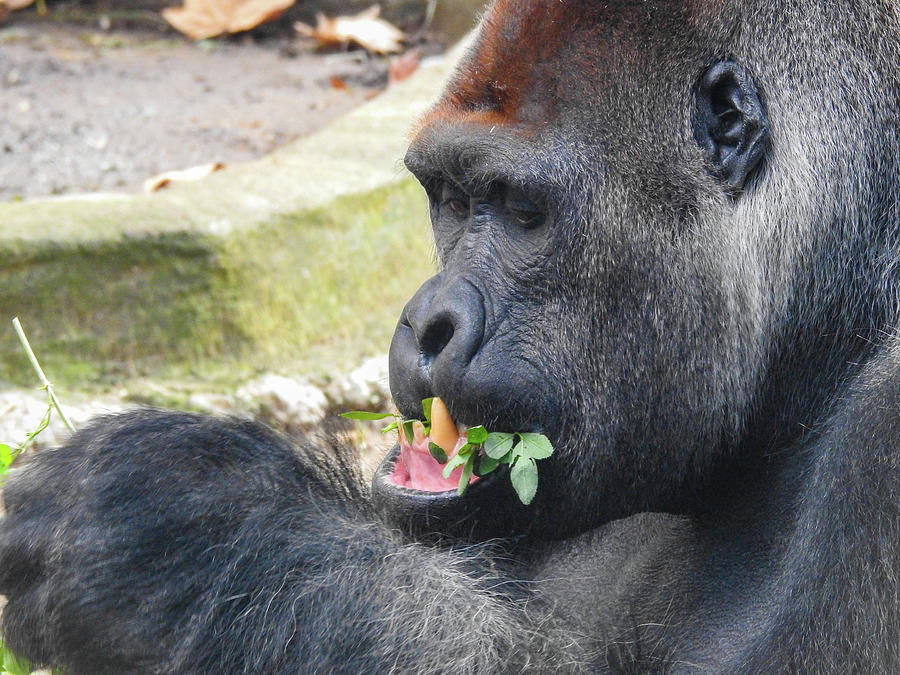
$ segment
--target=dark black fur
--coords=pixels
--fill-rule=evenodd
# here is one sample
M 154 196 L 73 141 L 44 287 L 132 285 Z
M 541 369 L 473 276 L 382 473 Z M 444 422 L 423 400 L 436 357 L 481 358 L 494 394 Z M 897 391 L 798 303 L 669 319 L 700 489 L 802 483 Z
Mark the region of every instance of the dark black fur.
M 29 657 L 75 672 L 624 672 L 813 673 L 900 671 L 900 289 L 900 6 L 888 0 L 693 1 L 497 0 L 477 44 L 415 137 L 406 162 L 429 192 L 441 271 L 409 302 L 391 349 L 391 385 L 399 409 L 412 417 L 424 395 L 440 395 L 461 423 L 547 433 L 557 453 L 540 463 L 540 487 L 531 507 L 520 506 L 505 477 L 473 485 L 459 500 L 403 493 L 377 475 L 370 499 L 346 450 L 309 445 L 296 449 L 256 424 L 153 411 L 105 418 L 15 472 L 4 491 L 7 514 L 0 525 L 0 591 L 8 596 L 3 639 Z
M 0 533 L 0 584 L 10 600 L 4 611 L 4 637 L 10 647 L 42 663 L 65 664 L 67 673 L 375 672 L 393 669 L 439 671 L 451 664 L 468 672 L 485 672 L 503 661 L 516 670 L 536 658 L 566 661 L 569 647 L 548 609 L 527 605 L 530 594 L 507 576 L 501 549 L 469 545 L 438 551 L 408 542 L 372 517 L 349 450 L 325 459 L 309 446 L 298 450 L 254 423 L 148 410 L 100 419 L 75 435 L 65 449 L 40 454 L 11 481 L 4 494 L 7 511 Z M 531 646 L 516 654 L 519 641 Z

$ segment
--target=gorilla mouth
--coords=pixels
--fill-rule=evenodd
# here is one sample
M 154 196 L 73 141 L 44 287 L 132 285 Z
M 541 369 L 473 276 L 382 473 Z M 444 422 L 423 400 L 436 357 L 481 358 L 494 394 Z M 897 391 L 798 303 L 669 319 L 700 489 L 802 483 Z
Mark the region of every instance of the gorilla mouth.
M 429 450 L 429 445 L 434 442 L 434 435 L 428 436 L 423 434 L 420 424 L 414 429 L 415 436 L 411 443 L 400 432 L 400 441 L 395 449 L 387 459 L 394 456 L 393 467 L 387 477 L 388 481 L 399 487 L 425 492 L 445 492 L 457 489 L 463 469 L 462 465 L 456 468 L 445 478 L 443 474 L 445 465 L 437 461 Z M 456 440 L 452 442 L 452 449 L 447 455 L 448 461 L 455 457 L 467 440 L 464 430 L 456 430 Z M 479 479 L 473 474 L 469 481 L 469 486 Z M 440 444 L 446 447 L 451 444 L 445 442 Z
M 422 401 L 426 422 L 406 420 L 398 426 L 399 449 L 391 453 L 392 467 L 386 479 L 395 486 L 421 492 L 445 492 L 458 488 L 461 495 L 477 478 L 471 474 L 468 481 L 461 484 L 463 469 L 462 465 L 452 469 L 449 465 L 467 443 L 467 429 L 454 421 L 444 402 L 438 396 Z
M 469 487 L 480 480 L 473 470 L 473 466 L 467 455 L 458 457 L 461 452 L 472 452 L 469 442 L 470 431 L 466 426 L 457 424 L 452 418 L 444 402 L 437 396 L 423 401 L 426 423 L 416 420 L 402 420 L 397 426 L 399 442 L 383 460 L 376 475 L 376 483 L 382 483 L 379 487 L 400 492 L 439 495 L 451 493 L 455 496 L 462 496 Z
M 513 479 L 512 463 L 505 459 L 516 453 L 516 459 L 534 463 L 526 454 L 526 439 L 539 434 L 519 433 L 520 445 L 513 448 L 513 434 L 497 432 L 488 433 L 482 425 L 470 427 L 454 422 L 441 398 L 433 397 L 429 409 L 423 404 L 426 422 L 399 418 L 397 425 L 399 441 L 383 458 L 374 475 L 371 485 L 372 504 L 383 519 L 391 525 L 418 536 L 438 533 L 469 540 L 477 536 L 488 538 L 500 536 L 521 518 L 534 493 L 524 496 Z M 497 451 L 505 451 L 504 458 L 497 459 Z M 509 508 L 497 509 L 501 503 Z M 533 489 L 537 488 L 535 475 Z
M 470 536 L 474 528 L 488 527 L 488 536 L 499 536 L 504 522 L 492 518 L 478 526 L 486 514 L 494 513 L 496 505 L 504 497 L 496 491 L 504 486 L 498 476 L 507 474 L 506 467 L 501 467 L 484 477 L 473 476 L 464 495 L 459 495 L 458 486 L 461 467 L 456 468 L 447 478 L 443 477 L 444 465 L 429 455 L 427 441 L 422 443 L 405 444 L 397 443 L 385 456 L 375 473 L 372 483 L 372 499 L 376 510 L 392 525 L 414 533 L 440 532 L 457 536 Z M 458 440 L 453 450 L 457 451 L 461 445 Z
M 430 427 L 420 421 L 404 420 L 398 425 L 399 441 L 385 456 L 373 476 L 371 496 L 374 508 L 389 524 L 416 535 L 431 533 L 469 538 L 477 531 L 491 537 L 500 535 L 506 523 L 507 513 L 520 514 L 518 507 L 498 515 L 496 505 L 516 499 L 513 492 L 500 477 L 509 476 L 507 465 L 498 466 L 483 476 L 476 475 L 482 467 L 482 448 L 471 446 L 473 430 L 478 437 L 477 427 L 469 428 L 453 421 L 443 403 L 436 396 L 432 401 L 431 416 L 425 415 Z M 470 450 L 464 450 L 469 441 Z

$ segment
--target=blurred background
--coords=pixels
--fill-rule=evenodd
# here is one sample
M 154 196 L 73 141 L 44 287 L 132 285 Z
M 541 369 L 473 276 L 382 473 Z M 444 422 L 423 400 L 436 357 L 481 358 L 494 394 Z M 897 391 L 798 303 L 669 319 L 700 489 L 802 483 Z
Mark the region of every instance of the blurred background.
M 0 0 L 0 442 L 16 447 L 40 421 L 48 404 L 10 321 L 18 315 L 37 356 L 76 426 L 98 412 L 145 404 L 258 417 L 290 433 L 342 429 L 336 411 L 389 408 L 386 352 L 401 307 L 434 268 L 425 196 L 401 165 L 410 127 L 439 93 L 484 5 L 475 0 L 389 0 L 378 5 L 350 0 L 119 0 Z M 35 445 L 52 445 L 66 433 L 55 419 Z

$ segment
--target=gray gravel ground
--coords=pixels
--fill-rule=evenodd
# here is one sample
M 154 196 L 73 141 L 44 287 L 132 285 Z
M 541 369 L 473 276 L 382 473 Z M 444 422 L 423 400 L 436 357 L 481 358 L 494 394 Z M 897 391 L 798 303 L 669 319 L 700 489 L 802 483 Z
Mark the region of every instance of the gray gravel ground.
M 378 92 L 387 82 L 387 61 L 355 51 L 323 55 L 311 52 L 290 37 L 226 39 L 193 44 L 175 35 L 150 31 L 110 32 L 42 22 L 18 22 L 0 29 L 0 201 L 91 191 L 138 191 L 144 179 L 161 172 L 213 162 L 235 163 L 255 159 L 296 138 L 311 133 Z

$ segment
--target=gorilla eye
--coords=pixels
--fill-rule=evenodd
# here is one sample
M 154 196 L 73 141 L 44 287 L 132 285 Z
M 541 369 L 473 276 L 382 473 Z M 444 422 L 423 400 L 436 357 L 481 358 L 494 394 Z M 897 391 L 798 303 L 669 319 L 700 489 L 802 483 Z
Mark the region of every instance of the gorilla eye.
M 444 181 L 441 186 L 440 201 L 440 205 L 441 209 L 447 208 L 458 219 L 468 218 L 470 214 L 470 199 L 468 195 L 451 183 Z
M 532 201 L 521 191 L 515 188 L 509 188 L 506 195 L 505 204 L 506 210 L 510 217 L 513 224 L 524 229 L 533 229 L 539 227 L 545 223 L 545 215 L 537 205 Z

